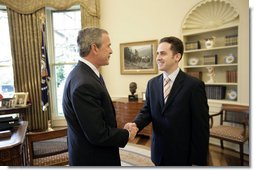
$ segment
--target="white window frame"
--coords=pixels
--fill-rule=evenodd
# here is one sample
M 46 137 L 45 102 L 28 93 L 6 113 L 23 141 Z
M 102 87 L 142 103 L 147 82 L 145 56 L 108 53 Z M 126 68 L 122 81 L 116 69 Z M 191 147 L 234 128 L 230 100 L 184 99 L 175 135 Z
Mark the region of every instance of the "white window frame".
M 51 114 L 51 125 L 54 127 L 62 126 L 66 126 L 67 124 L 64 116 L 59 116 L 57 112 L 57 105 L 56 86 L 57 82 L 56 84 L 55 70 L 55 66 L 60 65 L 73 65 L 77 64 L 77 62 L 65 63 L 57 63 L 56 64 L 55 59 L 54 42 L 53 23 L 53 12 L 57 11 L 58 12 L 71 11 L 76 10 L 80 10 L 80 6 L 78 5 L 79 6 L 74 6 L 67 10 L 59 11 L 51 9 L 47 9 L 46 11 L 46 15 L 47 21 L 46 19 L 47 39 L 47 47 L 49 59 L 50 71 L 51 75 L 50 76 L 49 88 L 50 102 L 49 100 L 50 106 L 50 111 L 49 111 Z
M 13 62 L 12 60 L 11 64 L 4 64 L 0 63 L 0 68 L 7 68 L 12 70 L 13 73 Z M 2 11 L 6 11 L 7 17 L 8 17 L 7 10 L 6 10 L 6 6 L 0 5 L 0 10 Z M 8 95 L 8 99 L 9 98 L 13 95 L 14 95 L 14 91 L 13 93 Z M 14 75 L 12 79 L 13 85 L 14 88 Z M 0 87 L 2 90 L 2 84 L 0 81 Z M 10 46 L 10 52 L 11 50 L 11 44 Z M 15 92 L 15 87 L 14 90 Z M 0 92 L 1 94 L 1 89 Z M 9 28 L 9 25 L 8 26 Z M 3 39 L 2 40 L 3 42 Z M 12 56 L 11 57 L 12 59 Z

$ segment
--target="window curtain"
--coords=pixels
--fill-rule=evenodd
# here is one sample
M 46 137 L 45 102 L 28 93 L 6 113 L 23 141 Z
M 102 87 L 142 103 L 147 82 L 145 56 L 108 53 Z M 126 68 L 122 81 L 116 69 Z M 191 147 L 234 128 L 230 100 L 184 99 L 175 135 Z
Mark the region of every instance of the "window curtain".
M 24 118 L 29 122 L 28 129 L 32 131 L 37 130 L 44 130 L 48 128 L 48 111 L 44 112 L 42 111 L 41 100 L 41 45 L 42 36 L 41 31 L 44 15 L 45 17 L 45 7 L 52 7 L 58 10 L 62 10 L 70 8 L 71 6 L 79 4 L 81 7 L 81 11 L 82 27 L 91 26 L 95 26 L 99 27 L 99 0 L 25 0 L 0 0 L 0 4 L 5 5 L 7 8 L 10 31 L 12 53 L 13 61 L 14 78 L 15 92 L 29 92 L 29 100 L 32 104 Z
M 21 14 L 16 12 L 9 8 L 7 8 L 9 22 L 11 41 L 11 43 L 13 62 L 14 80 L 15 92 L 29 92 L 29 100 L 32 104 L 25 115 L 24 120 L 29 120 L 29 130 L 42 129 L 47 129 L 48 117 L 46 113 L 42 111 L 41 102 L 41 76 L 40 72 L 41 50 L 41 24 L 42 22 L 39 17 L 43 14 L 45 10 L 41 9 L 31 14 Z

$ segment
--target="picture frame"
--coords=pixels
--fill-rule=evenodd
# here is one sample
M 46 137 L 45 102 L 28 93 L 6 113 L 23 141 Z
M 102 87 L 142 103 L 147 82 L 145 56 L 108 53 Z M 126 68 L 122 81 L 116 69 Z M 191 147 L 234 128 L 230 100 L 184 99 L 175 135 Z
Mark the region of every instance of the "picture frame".
M 0 107 L 9 108 L 16 106 L 15 105 L 15 99 L 13 98 L 3 98 L 1 102 L 2 102 L 2 105 Z
M 26 106 L 27 104 L 28 92 L 15 92 L 14 94 L 15 102 L 15 106 Z
M 147 40 L 149 41 L 144 41 L 125 43 L 121 43 L 120 46 L 120 61 L 121 73 L 122 75 L 129 74 L 156 74 L 158 73 L 158 69 L 156 61 L 156 57 L 158 42 L 157 40 Z

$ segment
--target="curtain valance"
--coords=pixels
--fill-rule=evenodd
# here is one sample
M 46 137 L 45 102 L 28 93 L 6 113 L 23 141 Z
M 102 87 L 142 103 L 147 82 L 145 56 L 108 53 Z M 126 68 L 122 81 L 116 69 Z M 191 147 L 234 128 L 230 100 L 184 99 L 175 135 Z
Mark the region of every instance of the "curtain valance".
M 100 18 L 99 0 L 0 0 L 0 4 L 4 5 L 9 8 L 21 14 L 28 14 L 33 13 L 38 10 L 44 7 L 50 7 L 54 8 L 58 10 L 63 10 L 69 8 L 74 5 L 79 5 L 83 7 L 87 12 L 88 14 L 98 18 Z

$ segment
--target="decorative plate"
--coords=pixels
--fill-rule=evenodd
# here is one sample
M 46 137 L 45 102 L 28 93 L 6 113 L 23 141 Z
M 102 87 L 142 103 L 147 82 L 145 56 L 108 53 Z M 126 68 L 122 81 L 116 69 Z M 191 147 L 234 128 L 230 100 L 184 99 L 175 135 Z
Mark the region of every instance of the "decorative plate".
M 228 98 L 231 100 L 236 100 L 237 96 L 237 94 L 236 90 L 229 90 L 228 94 Z
M 200 59 L 196 58 L 192 57 L 194 58 L 190 58 L 188 62 L 190 64 L 188 65 L 194 66 L 198 64 L 199 60 Z
M 235 61 L 235 57 L 231 54 L 225 57 L 225 62 L 226 64 L 230 64 L 234 62 Z

